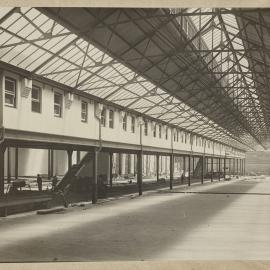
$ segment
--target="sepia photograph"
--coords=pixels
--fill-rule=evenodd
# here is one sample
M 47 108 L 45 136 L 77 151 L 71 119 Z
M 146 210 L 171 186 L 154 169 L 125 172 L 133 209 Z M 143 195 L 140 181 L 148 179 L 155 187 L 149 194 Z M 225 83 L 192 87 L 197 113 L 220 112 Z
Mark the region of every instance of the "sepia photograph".
M 270 7 L 205 7 L 192 5 L 183 7 L 146 7 L 96 6 L 26 6 L 22 5 L 0 7 L 0 263 L 75 262 L 156 262 L 270 260 Z

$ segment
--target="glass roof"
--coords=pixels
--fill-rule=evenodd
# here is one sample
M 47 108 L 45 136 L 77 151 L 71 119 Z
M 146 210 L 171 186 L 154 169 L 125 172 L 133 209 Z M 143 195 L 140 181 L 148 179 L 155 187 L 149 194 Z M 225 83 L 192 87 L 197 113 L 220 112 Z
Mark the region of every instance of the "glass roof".
M 248 148 L 242 144 L 228 131 L 219 126 L 209 119 L 139 75 L 94 46 L 81 38 L 34 8 L 0 8 L 0 60 L 52 80 L 112 102 L 121 106 L 187 130 L 239 148 Z M 247 61 L 241 57 L 241 51 L 236 57 L 230 53 L 221 53 L 215 58 L 217 63 L 223 63 L 218 67 L 222 72 L 227 71 L 238 61 L 244 71 L 249 71 Z M 203 38 L 206 47 L 217 47 L 223 39 L 225 43 L 226 38 L 218 26 L 218 19 L 213 18 L 214 31 L 205 31 Z M 227 15 L 223 17 L 226 22 L 228 33 L 238 31 L 234 16 Z M 203 27 L 209 20 L 209 14 L 201 17 L 201 23 L 196 15 L 192 19 L 195 27 Z M 251 77 L 247 75 L 244 83 L 241 79 L 239 83 L 250 84 L 250 89 L 245 95 L 253 94 L 256 98 L 256 92 Z M 232 45 L 236 48 L 244 49 L 240 39 L 235 38 Z M 225 79 L 227 87 L 234 79 L 234 74 L 228 74 Z M 251 141 L 251 136 L 247 135 L 240 139 L 247 143 Z M 261 113 L 259 107 L 257 113 Z

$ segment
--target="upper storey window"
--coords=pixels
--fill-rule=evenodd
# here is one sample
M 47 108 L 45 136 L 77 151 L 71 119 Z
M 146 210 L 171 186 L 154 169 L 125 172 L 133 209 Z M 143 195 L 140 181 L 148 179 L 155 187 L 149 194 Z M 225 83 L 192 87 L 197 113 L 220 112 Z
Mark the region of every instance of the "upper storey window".
M 54 116 L 57 117 L 62 117 L 62 94 L 60 94 L 55 92 L 54 95 Z
M 109 110 L 109 126 L 110 128 L 114 128 L 114 111 L 113 110 Z
M 5 77 L 5 105 L 11 107 L 16 107 L 16 80 L 12 78 L 8 77 Z
M 102 112 L 101 113 L 101 126 L 105 127 L 106 125 L 106 108 L 103 108 Z
M 42 113 L 41 112 L 41 88 L 37 86 L 33 85 L 32 90 L 31 97 L 32 101 L 31 99 L 32 112 Z
M 88 118 L 88 103 L 84 101 L 82 101 L 81 104 L 81 121 L 83 122 L 87 122 Z

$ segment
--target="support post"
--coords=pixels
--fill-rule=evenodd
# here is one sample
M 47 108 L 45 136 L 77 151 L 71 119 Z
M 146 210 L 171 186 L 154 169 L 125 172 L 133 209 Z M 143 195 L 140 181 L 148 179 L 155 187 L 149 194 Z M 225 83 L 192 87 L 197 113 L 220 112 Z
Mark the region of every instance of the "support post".
M 191 182 L 191 174 L 190 176 L 191 172 L 191 157 L 189 154 L 188 159 L 189 166 L 189 170 L 188 174 L 189 172 L 188 179 L 188 186 L 190 186 Z
M 50 160 L 51 164 L 50 166 L 51 166 L 50 172 L 51 174 L 51 178 L 54 174 L 54 150 L 52 149 L 50 150 L 51 156 Z
M 81 159 L 80 153 L 82 152 L 78 151 L 77 150 L 76 163 L 79 164 Z
M 92 185 L 92 202 L 94 205 L 97 201 L 98 195 L 98 163 L 98 152 L 96 148 L 94 148 L 93 155 L 93 167 L 92 172 L 93 170 Z
M 142 155 L 143 157 L 142 151 L 141 151 L 137 153 L 137 178 L 138 192 L 141 197 L 142 194 Z
M 218 158 L 218 179 L 220 182 L 221 176 L 221 158 Z
M 70 170 L 72 166 L 72 155 L 73 151 L 71 150 L 67 150 L 68 158 L 68 170 Z
M 186 156 L 183 156 L 183 175 L 182 180 L 183 178 L 185 182 L 185 178 L 186 166 Z M 182 184 L 183 184 L 183 183 L 182 182 Z
M 202 163 L 201 161 L 202 164 L 201 169 L 201 184 L 205 183 L 204 182 L 204 166 L 205 158 L 203 155 L 201 158 Z
M 119 167 L 118 165 L 119 171 L 118 173 L 120 174 L 118 175 L 122 175 L 122 155 L 123 154 L 119 153 L 119 157 L 118 162 L 119 160 Z
M 170 187 L 171 191 L 173 189 L 173 185 L 174 171 L 174 156 L 172 153 L 170 156 Z
M 11 173 L 10 158 L 10 147 L 7 147 L 7 180 L 9 184 L 11 180 Z
M 50 149 L 48 149 L 48 179 L 52 178 L 51 177 L 51 158 Z
M 213 157 L 211 157 L 211 182 L 213 182 Z
M 244 167 L 244 177 L 246 174 L 246 159 L 244 159 L 244 165 L 243 163 Z
M 224 181 L 226 178 L 226 158 L 224 158 Z
M 15 171 L 14 176 L 15 174 L 15 179 L 18 179 L 18 147 L 16 147 L 15 150 Z
M 3 197 L 4 195 L 4 167 L 5 161 L 4 162 L 5 155 L 4 157 L 5 153 L 5 146 L 2 144 L 0 144 L 0 197 Z
M 156 155 L 156 174 L 157 182 L 159 182 L 159 155 Z
M 113 166 L 113 154 L 111 151 L 109 154 L 110 169 L 110 176 L 109 174 L 110 182 L 110 187 L 112 187 L 113 181 L 113 170 L 112 172 Z
M 193 163 L 193 168 L 192 166 L 193 170 L 193 174 L 192 175 L 194 179 L 195 173 L 195 158 L 193 155 L 192 159 Z

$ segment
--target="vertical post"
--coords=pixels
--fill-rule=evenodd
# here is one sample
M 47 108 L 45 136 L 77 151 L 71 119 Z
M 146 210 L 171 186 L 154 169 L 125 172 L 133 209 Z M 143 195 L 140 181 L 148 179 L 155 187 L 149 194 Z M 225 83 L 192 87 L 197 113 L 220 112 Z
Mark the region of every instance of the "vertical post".
M 236 160 L 236 167 L 237 177 L 239 174 L 238 161 L 238 157 Z
M 213 182 L 213 157 L 211 157 L 211 182 Z
M 159 182 L 159 155 L 156 155 L 156 174 L 157 182 Z
M 246 159 L 244 159 L 243 162 L 244 162 L 243 167 L 244 165 L 243 172 L 244 177 L 246 174 Z
M 188 158 L 189 166 L 189 170 L 188 174 L 189 172 L 188 179 L 188 186 L 190 186 L 191 178 L 191 174 L 190 176 L 191 172 L 191 157 L 189 154 Z
M 218 158 L 218 179 L 220 182 L 221 176 L 221 158 Z
M 110 187 L 112 187 L 113 181 L 113 170 L 112 172 L 113 166 L 113 154 L 111 151 L 109 154 L 110 169 L 110 176 L 109 174 L 110 182 Z
M 7 147 L 7 179 L 8 183 L 10 182 L 11 178 L 11 173 L 10 158 L 10 147 Z
M 0 144 L 0 196 L 1 198 L 4 194 L 4 163 L 5 147 L 3 144 Z
M 195 171 L 195 157 L 193 155 L 192 159 L 193 161 L 193 168 L 192 166 L 193 170 L 193 174 L 192 175 L 194 179 Z
M 80 155 L 80 151 L 77 151 L 76 162 L 78 165 L 80 163 L 80 159 L 81 159 Z
M 233 158 L 233 173 L 234 177 L 236 173 L 235 170 L 235 158 Z
M 72 166 L 72 155 L 73 151 L 71 150 L 67 150 L 68 158 L 68 170 L 70 170 Z
M 50 160 L 51 164 L 51 168 L 50 171 L 52 177 L 54 174 L 54 151 L 52 148 L 50 152 L 51 153 L 51 157 Z
M 119 160 L 118 158 L 119 162 L 119 175 L 122 175 L 122 155 L 123 154 L 119 153 Z
M 224 159 L 224 181 L 226 178 L 226 156 Z
M 186 164 L 186 156 L 183 156 L 183 178 L 181 178 L 185 180 Z
M 93 173 L 92 182 L 92 202 L 94 205 L 97 201 L 98 195 L 98 188 L 97 190 L 98 184 L 97 186 L 98 182 L 98 152 L 96 148 L 94 148 L 93 153 L 93 170 L 92 168 Z
M 201 158 L 202 167 L 201 165 L 201 184 L 205 183 L 204 182 L 204 168 L 205 158 L 203 155 Z
M 140 197 L 142 194 L 142 155 L 143 157 L 142 151 L 141 151 L 137 153 L 137 180 L 138 190 Z
M 174 170 L 174 156 L 172 153 L 170 156 L 170 189 L 174 188 L 173 187 Z
M 14 172 L 15 176 L 15 179 L 18 179 L 18 147 L 16 147 L 15 150 L 15 174 Z
M 51 175 L 51 156 L 50 149 L 48 149 L 48 179 L 50 179 Z

